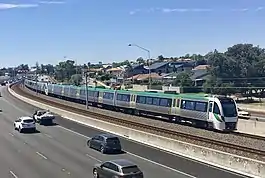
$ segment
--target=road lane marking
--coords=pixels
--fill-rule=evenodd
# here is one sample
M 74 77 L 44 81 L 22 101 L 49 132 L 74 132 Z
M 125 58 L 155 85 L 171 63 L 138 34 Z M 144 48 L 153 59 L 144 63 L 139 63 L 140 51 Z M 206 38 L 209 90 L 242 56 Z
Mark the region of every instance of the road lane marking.
M 45 133 L 44 135 L 48 137 L 49 138 L 53 138 L 53 137 Z
M 38 152 L 35 153 L 38 154 L 38 155 L 46 160 L 47 160 L 47 157 L 46 157 L 42 154 Z
M 149 162 L 153 164 L 155 164 L 162 167 L 178 173 L 189 177 L 192 178 L 197 178 L 194 176 L 186 173 L 173 168 L 167 166 L 154 161 L 148 159 L 132 153 L 125 150 L 124 151 L 132 156 L 136 157 L 145 161 Z M 91 138 L 85 135 L 81 134 L 77 132 L 61 126 L 57 126 L 63 129 L 73 133 L 82 137 L 89 139 L 91 139 Z M 87 156 L 98 161 L 100 161 L 93 157 L 93 158 L 89 155 L 90 156 L 86 155 Z
M 86 154 L 86 156 L 97 161 L 98 162 L 102 163 L 102 161 L 88 154 Z
M 11 135 L 13 137 L 15 136 L 11 133 L 8 134 Z
M 18 178 L 16 174 L 12 171 L 9 171 L 11 175 L 15 178 Z

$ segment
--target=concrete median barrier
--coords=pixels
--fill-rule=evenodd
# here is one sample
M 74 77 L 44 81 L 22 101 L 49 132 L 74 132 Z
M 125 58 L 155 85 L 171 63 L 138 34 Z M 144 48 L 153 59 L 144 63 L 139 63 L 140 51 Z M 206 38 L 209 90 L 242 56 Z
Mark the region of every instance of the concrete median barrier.
M 224 169 L 246 175 L 252 177 L 265 177 L 265 162 L 255 160 L 227 153 L 220 151 L 207 148 L 187 143 L 157 135 L 125 127 L 102 121 L 70 112 L 47 105 L 19 95 L 10 88 L 8 88 L 9 92 L 14 96 L 19 99 L 25 102 L 43 109 L 48 109 L 52 112 L 56 114 L 60 115 L 65 118 L 88 126 L 124 137 L 131 140 L 163 150 L 197 161 L 202 162 Z

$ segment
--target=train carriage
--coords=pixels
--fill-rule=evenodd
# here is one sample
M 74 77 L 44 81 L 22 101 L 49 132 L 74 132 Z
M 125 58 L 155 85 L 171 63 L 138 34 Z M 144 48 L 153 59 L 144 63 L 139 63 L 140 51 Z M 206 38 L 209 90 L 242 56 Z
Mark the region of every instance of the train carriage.
M 117 90 L 115 98 L 115 106 L 123 109 L 126 109 L 135 108 L 131 106 L 131 102 L 135 102 L 132 98 L 132 93 L 124 91 L 119 91 Z
M 62 95 L 62 93 L 63 89 L 62 91 L 63 87 L 62 85 L 58 85 L 54 84 L 53 90 L 53 94 L 58 97 L 59 95 L 61 98 Z
M 170 117 L 173 98 L 173 97 L 169 95 L 161 95 L 157 93 L 153 93 L 139 92 L 136 96 L 136 110 L 141 112 L 144 113 L 153 113 L 160 114 L 164 116 L 166 115 L 169 116 L 169 119 L 173 118 L 171 116 Z
M 104 91 L 105 90 L 99 92 L 100 94 L 101 97 L 102 95 L 102 103 L 104 107 L 108 107 L 113 108 L 115 105 L 114 104 L 116 93 L 115 91 L 110 91 L 108 90 Z

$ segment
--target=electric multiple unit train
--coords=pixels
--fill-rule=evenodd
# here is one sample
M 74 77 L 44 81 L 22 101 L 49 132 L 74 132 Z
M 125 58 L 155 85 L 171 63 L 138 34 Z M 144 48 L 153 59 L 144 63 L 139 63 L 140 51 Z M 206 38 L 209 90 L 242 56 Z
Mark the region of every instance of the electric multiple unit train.
M 145 115 L 143 114 L 160 116 L 176 123 L 184 121 L 191 122 L 194 126 L 213 129 L 221 131 L 233 131 L 237 129 L 238 115 L 236 102 L 231 98 L 223 96 L 213 96 L 202 94 L 171 94 L 148 92 L 142 92 L 122 90 L 116 90 L 97 88 L 88 88 L 87 94 L 85 86 L 80 87 L 65 85 L 51 84 L 29 80 L 25 80 L 24 83 L 27 88 L 50 96 L 68 100 L 71 101 L 85 104 L 87 100 L 91 105 L 118 111 L 122 110 L 126 113 L 138 115 Z

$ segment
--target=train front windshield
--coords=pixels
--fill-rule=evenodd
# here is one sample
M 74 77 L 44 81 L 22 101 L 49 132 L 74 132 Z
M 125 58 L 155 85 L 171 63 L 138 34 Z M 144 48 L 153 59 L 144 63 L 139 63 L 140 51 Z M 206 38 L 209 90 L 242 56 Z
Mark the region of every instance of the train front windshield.
M 224 117 L 237 117 L 237 114 L 236 105 L 233 99 L 228 98 L 226 99 L 220 99 L 220 100 L 222 107 L 224 115 Z

